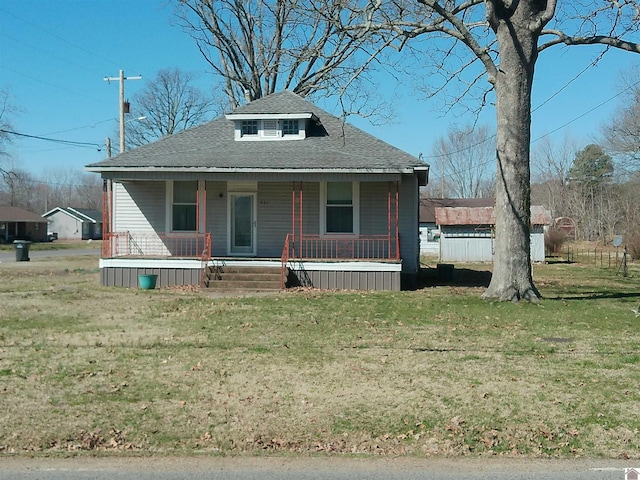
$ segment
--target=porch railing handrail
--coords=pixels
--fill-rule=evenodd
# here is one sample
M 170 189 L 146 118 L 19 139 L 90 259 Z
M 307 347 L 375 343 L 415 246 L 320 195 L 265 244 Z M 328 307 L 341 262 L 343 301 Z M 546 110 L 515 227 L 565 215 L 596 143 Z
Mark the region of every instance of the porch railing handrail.
M 283 250 L 281 257 L 281 288 L 284 289 L 286 288 L 287 275 L 286 274 L 287 270 L 287 266 L 289 262 L 290 258 L 290 246 L 292 234 L 286 234 Z
M 284 246 L 281 258 L 282 264 L 282 284 L 284 288 L 287 264 L 293 259 L 308 260 L 357 260 L 400 261 L 400 246 L 399 235 L 371 235 L 351 237 L 312 235 L 305 235 L 300 238 L 294 238 L 294 234 L 286 234 Z
M 125 256 L 148 256 L 191 258 L 197 258 L 202 260 L 207 256 L 211 256 L 211 233 L 174 233 L 170 232 L 140 233 L 126 231 L 128 232 L 108 232 L 103 240 L 102 258 L 111 258 Z
M 399 236 L 377 235 L 341 236 L 305 235 L 300 238 L 293 239 L 293 234 L 287 235 L 288 243 L 288 257 L 313 260 L 342 260 L 346 259 L 359 260 L 400 260 L 400 247 Z

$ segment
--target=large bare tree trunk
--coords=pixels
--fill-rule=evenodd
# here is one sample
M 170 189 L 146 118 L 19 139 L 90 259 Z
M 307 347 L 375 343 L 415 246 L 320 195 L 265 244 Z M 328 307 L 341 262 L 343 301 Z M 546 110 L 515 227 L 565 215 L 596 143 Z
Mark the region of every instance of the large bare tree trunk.
M 496 221 L 494 269 L 490 285 L 482 297 L 514 301 L 524 300 L 537 301 L 540 296 L 533 282 L 531 271 L 530 244 L 530 149 L 531 95 L 539 31 L 532 27 L 536 2 L 516 2 L 513 9 L 502 7 L 491 11 L 489 20 L 497 36 L 500 54 L 500 64 L 495 80 L 497 103 L 497 172 L 495 209 Z

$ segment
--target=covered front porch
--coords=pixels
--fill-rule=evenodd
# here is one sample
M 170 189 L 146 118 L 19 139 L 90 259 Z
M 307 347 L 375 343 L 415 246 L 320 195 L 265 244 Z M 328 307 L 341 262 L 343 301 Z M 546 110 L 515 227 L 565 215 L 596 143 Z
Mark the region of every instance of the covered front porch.
M 139 275 L 153 274 L 158 276 L 158 287 L 167 287 L 191 285 L 204 286 L 207 272 L 216 271 L 220 279 L 226 269 L 270 269 L 279 274 L 281 289 L 300 286 L 325 289 L 400 290 L 402 262 L 394 253 L 397 249 L 397 240 L 377 236 L 348 239 L 321 239 L 314 236 L 296 238 L 292 233 L 286 236 L 281 258 L 211 257 L 211 234 L 176 235 L 166 234 L 138 234 L 126 232 L 108 234 L 103 243 L 102 257 L 100 261 L 101 283 L 108 286 L 137 287 Z
M 204 285 L 208 270 L 235 267 L 255 267 L 268 268 L 279 271 L 281 288 L 300 286 L 328 289 L 373 289 L 400 290 L 403 270 L 400 233 L 400 200 L 402 188 L 399 181 L 357 182 L 342 180 L 337 186 L 342 189 L 342 197 L 352 196 L 331 204 L 331 182 L 287 182 L 265 181 L 242 182 L 201 180 L 189 181 L 194 190 L 191 213 L 183 204 L 176 209 L 174 191 L 178 189 L 177 181 L 116 181 L 105 185 L 103 248 L 100 264 L 102 285 L 136 287 L 139 274 L 158 274 L 158 286 Z M 197 232 L 164 231 L 157 228 L 142 230 L 139 224 L 166 226 L 177 221 L 189 223 L 189 215 Z M 134 222 L 113 217 L 108 207 L 118 204 L 120 211 L 130 210 L 142 218 Z M 145 204 L 152 195 L 159 197 L 164 193 L 164 198 L 157 203 L 166 208 L 158 213 Z M 176 218 L 176 212 L 186 214 L 186 220 Z M 165 223 L 154 219 L 166 217 Z M 130 227 L 124 231 L 117 227 Z

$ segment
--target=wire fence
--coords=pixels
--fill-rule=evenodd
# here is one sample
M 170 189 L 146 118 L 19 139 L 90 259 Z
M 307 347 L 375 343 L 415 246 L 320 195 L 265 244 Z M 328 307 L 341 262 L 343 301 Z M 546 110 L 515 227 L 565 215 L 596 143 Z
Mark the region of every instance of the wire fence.
M 613 269 L 618 270 L 624 268 L 630 259 L 629 254 L 625 255 L 624 249 L 617 249 L 615 250 L 599 248 L 586 248 L 564 247 L 559 252 L 547 252 L 547 261 L 567 263 L 579 263 L 593 266 L 599 268 Z

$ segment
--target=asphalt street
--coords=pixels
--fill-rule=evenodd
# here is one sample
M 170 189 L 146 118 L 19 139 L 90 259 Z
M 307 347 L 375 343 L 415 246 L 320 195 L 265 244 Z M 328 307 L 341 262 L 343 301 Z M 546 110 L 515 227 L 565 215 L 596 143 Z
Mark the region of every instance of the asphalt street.
M 63 249 L 57 250 L 30 250 L 28 254 L 30 259 L 36 259 L 48 257 L 74 256 L 83 255 L 92 255 L 99 256 L 101 251 L 99 247 L 94 248 Z M 16 254 L 15 250 L 0 250 L 0 262 L 16 262 Z
M 223 457 L 209 456 L 197 457 L 93 458 L 80 457 L 63 459 L 10 457 L 0 455 L 0 480 L 105 480 L 109 479 L 124 480 L 288 480 L 452 480 L 461 478 L 479 480 L 625 480 L 625 469 L 640 465 L 639 461 L 595 460 L 577 459 L 565 460 L 516 459 L 496 457 L 473 459 L 441 459 L 375 458 L 361 459 L 337 457 L 282 458 L 268 457 Z

